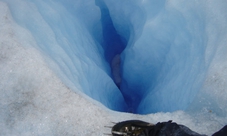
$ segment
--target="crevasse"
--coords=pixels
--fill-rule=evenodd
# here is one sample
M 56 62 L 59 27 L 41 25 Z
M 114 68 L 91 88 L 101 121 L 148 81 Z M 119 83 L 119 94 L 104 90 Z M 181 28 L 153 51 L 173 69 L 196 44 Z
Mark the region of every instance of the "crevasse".
M 216 2 L 196 1 L 191 2 L 185 1 L 178 2 L 176 1 L 154 0 L 148 1 L 115 1 L 117 0 L 75 1 L 70 0 L 62 1 L 32 1 L 26 0 L 18 2 L 10 0 L 5 0 L 9 7 L 15 21 L 21 26 L 29 30 L 37 44 L 36 48 L 48 58 L 56 63 L 52 68 L 65 84 L 71 88 L 78 88 L 84 93 L 111 109 L 121 111 L 143 114 L 161 112 L 172 112 L 178 110 L 195 111 L 205 107 L 213 110 L 222 115 L 226 110 L 227 105 L 225 103 L 226 97 L 218 95 L 221 89 L 223 94 L 226 94 L 226 49 L 225 45 L 227 28 L 226 26 L 227 18 L 225 6 L 226 2 L 221 0 Z M 219 85 L 220 82 L 215 82 L 214 77 L 223 83 Z M 223 70 L 223 74 L 216 74 Z M 212 101 L 212 104 L 207 104 L 208 101 Z

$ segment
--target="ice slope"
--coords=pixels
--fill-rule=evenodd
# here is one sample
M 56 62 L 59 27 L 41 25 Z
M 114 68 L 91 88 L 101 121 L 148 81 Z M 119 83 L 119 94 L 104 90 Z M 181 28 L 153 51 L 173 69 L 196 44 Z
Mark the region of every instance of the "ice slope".
M 133 90 L 137 95 L 139 90 L 140 101 L 137 112 L 142 113 L 146 113 L 164 111 L 186 110 L 191 104 L 193 100 L 198 102 L 201 98 L 194 99 L 197 95 L 199 93 L 207 92 L 207 88 L 203 90 L 205 80 L 210 80 L 211 70 L 213 66 L 217 65 L 214 60 L 218 55 L 222 61 L 220 66 L 226 67 L 226 36 L 227 29 L 226 20 L 227 16 L 225 8 L 227 6 L 225 1 L 217 1 L 214 5 L 212 2 L 202 1 L 184 1 L 180 2 L 174 1 L 142 1 L 147 15 L 142 34 L 138 40 L 133 43 L 133 46 L 126 49 L 123 54 L 123 77 L 128 86 L 129 90 Z M 223 72 L 223 78 L 226 79 L 226 74 Z M 217 98 L 213 103 L 220 102 Z M 225 68 L 221 68 L 220 71 L 226 71 Z M 223 84 L 223 88 L 225 91 L 226 85 Z M 221 105 L 227 105 L 225 103 L 218 103 Z M 226 97 L 221 100 L 227 101 Z M 158 9 L 156 6 L 159 4 Z
M 42 52 L 49 58 L 55 62 L 57 66 L 51 66 L 67 85 L 72 87 L 79 87 L 84 93 L 101 102 L 108 107 L 112 109 L 121 111 L 124 107 L 124 101 L 122 96 L 118 89 L 112 80 L 109 76 L 110 72 L 109 73 L 110 69 L 105 62 L 102 56 L 103 52 L 101 47 L 96 46 L 96 41 L 94 41 L 85 26 L 78 20 L 76 15 L 73 17 L 73 12 L 77 13 L 76 11 L 70 10 L 68 11 L 64 5 L 58 2 L 48 1 L 44 2 L 38 1 L 31 2 L 23 1 L 18 2 L 12 1 L 7 1 L 7 2 L 12 10 L 12 15 L 17 23 L 23 27 L 29 30 L 32 35 L 37 43 L 35 47 Z M 103 96 L 112 96 L 110 97 L 101 97 Z M 96 6 L 92 7 L 97 10 Z M 94 17 L 96 12 L 93 12 Z
M 159 121 L 166 121 L 171 119 L 179 123 L 186 125 L 194 131 L 210 135 L 226 124 L 227 77 L 226 34 L 226 2 L 221 0 L 213 2 L 209 1 L 160 1 L 105 1 L 105 10 L 109 11 L 110 22 L 117 33 L 124 44 L 128 44 L 121 55 L 121 69 L 122 81 L 120 86 L 122 94 L 111 78 L 113 69 L 110 65 L 105 54 L 106 40 L 102 35 L 108 31 L 103 30 L 102 14 L 99 5 L 101 1 L 41 1 L 26 1 L 0 0 L 0 72 L 1 77 L 0 88 L 0 135 L 101 135 L 109 131 L 102 126 L 111 125 L 110 122 L 136 118 L 155 123 Z M 144 116 L 115 112 L 106 109 L 103 105 L 111 109 L 122 111 L 128 110 L 139 113 L 154 113 Z M 87 96 L 99 101 L 101 104 L 91 99 Z M 166 113 L 155 113 L 163 110 Z

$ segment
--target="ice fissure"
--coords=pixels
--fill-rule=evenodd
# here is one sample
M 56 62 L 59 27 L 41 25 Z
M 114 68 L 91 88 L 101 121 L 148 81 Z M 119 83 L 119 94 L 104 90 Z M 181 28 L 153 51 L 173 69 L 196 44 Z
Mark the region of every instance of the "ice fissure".
M 169 112 L 188 109 L 201 89 L 211 62 L 218 47 L 211 46 L 208 40 L 211 36 L 206 32 L 213 28 L 205 27 L 210 25 L 211 20 L 206 20 L 202 17 L 204 13 L 198 12 L 197 6 L 193 9 L 195 13 L 194 14 L 184 10 L 180 9 L 169 8 L 166 1 L 154 1 L 137 3 L 136 6 L 130 3 L 125 2 L 123 5 L 132 6 L 135 10 L 126 11 L 123 7 L 113 8 L 116 3 L 109 1 L 96 0 L 96 5 L 100 7 L 103 37 L 104 41 L 103 47 L 105 54 L 105 58 L 110 65 L 112 72 L 112 77 L 122 94 L 127 105 L 126 112 L 140 113 L 161 112 L 159 111 Z M 153 9 L 151 13 L 147 13 L 150 9 L 145 4 L 145 3 L 151 6 Z M 152 7 L 159 4 L 159 8 Z M 145 8 L 141 8 L 142 4 Z M 131 12 L 131 14 L 126 13 Z
M 43 53 L 48 63 L 53 70 L 68 87 L 75 91 L 79 90 L 83 93 L 98 101 L 107 107 L 113 110 L 137 113 L 141 114 L 161 112 L 172 112 L 178 110 L 200 110 L 202 106 L 212 108 L 220 114 L 226 111 L 225 95 L 213 95 L 213 91 L 226 93 L 226 74 L 217 71 L 226 71 L 226 23 L 226 2 L 221 0 L 213 4 L 213 2 L 197 1 L 189 2 L 185 0 L 180 2 L 163 0 L 134 0 L 130 1 L 124 0 L 90 0 L 84 1 L 63 0 L 50 1 L 52 0 L 40 1 L 36 0 L 32 1 L 26 0 L 17 1 L 9 0 L 1 0 L 6 3 L 17 25 L 26 29 L 31 36 L 30 41 L 36 41 L 31 46 Z M 21 39 L 24 40 L 24 34 L 21 32 L 17 32 Z M 210 98 L 214 104 L 209 105 Z M 221 88 L 218 81 L 222 81 Z
M 111 76 L 116 85 L 123 96 L 126 104 L 127 105 L 126 109 L 123 110 L 126 112 L 131 112 L 135 113 L 141 99 L 139 98 L 141 97 L 140 92 L 142 93 L 142 91 L 139 91 L 141 90 L 137 88 L 137 93 L 134 92 L 132 88 L 129 87 L 132 85 L 124 85 L 128 82 L 122 78 L 123 72 L 122 74 L 122 70 L 121 63 L 122 63 L 121 58 L 121 54 L 124 50 L 128 44 L 128 41 L 124 38 L 127 36 L 123 36 L 119 34 L 115 28 L 114 23 L 109 12 L 109 10 L 107 6 L 104 1 L 100 0 L 96 0 L 96 5 L 100 8 L 101 16 L 101 20 L 100 18 L 102 29 L 97 31 L 102 31 L 102 36 L 101 40 L 98 45 L 101 45 L 104 51 L 104 57 L 108 64 L 109 64 L 111 71 Z M 128 29 L 122 31 L 122 34 L 127 34 L 131 35 Z M 115 25 L 123 25 L 120 27 L 125 28 L 129 28 L 129 26 L 115 23 Z M 128 20 L 129 24 L 133 23 Z M 135 30 L 131 30 L 131 32 L 133 31 Z M 121 81 L 124 80 L 123 82 Z
M 100 8 L 101 16 L 101 30 L 97 30 L 100 31 L 102 31 L 102 42 L 100 41 L 99 45 L 101 45 L 104 51 L 104 57 L 111 69 L 111 76 L 116 85 L 120 88 L 121 81 L 120 68 L 120 55 L 123 51 L 125 48 L 127 44 L 127 41 L 123 41 L 123 37 L 120 36 L 117 32 L 111 19 L 109 11 L 107 7 L 104 2 L 100 0 L 96 0 L 96 5 Z
M 178 12 L 176 11 L 164 11 L 163 16 L 167 16 L 172 19 L 164 19 L 164 22 L 169 20 L 169 24 L 162 24 L 166 27 L 158 29 L 160 30 L 155 32 L 155 28 L 160 26 L 149 26 L 152 28 L 149 32 L 147 39 L 143 39 L 144 41 L 148 41 L 147 44 L 140 45 L 141 39 L 137 40 L 136 38 L 140 36 L 135 28 L 122 30 L 116 28 L 130 28 L 130 25 L 134 26 L 136 21 L 135 22 L 131 22 L 130 18 L 125 15 L 124 14 L 117 18 L 121 12 L 117 12 L 116 9 L 111 9 L 110 3 L 100 0 L 96 0 L 96 4 L 100 10 L 101 16 L 100 20 L 101 26 L 99 31 L 102 31 L 101 40 L 97 40 L 104 50 L 104 57 L 111 69 L 110 76 L 113 80 L 124 98 L 127 107 L 123 111 L 135 113 L 145 113 L 150 112 L 183 110 L 187 108 L 192 101 L 200 86 L 200 84 L 196 84 L 194 80 L 198 80 L 203 81 L 203 74 L 206 70 L 206 65 L 202 62 L 206 45 L 206 36 L 202 27 L 200 33 L 203 35 L 198 38 L 193 38 L 190 30 L 186 27 L 187 23 L 181 14 L 172 16 L 172 12 Z M 142 53 L 137 60 L 137 55 L 132 55 L 130 54 L 136 50 L 138 52 L 142 49 L 148 46 L 152 48 L 145 51 L 150 55 L 143 56 L 147 59 L 142 58 L 143 54 Z M 139 25 L 141 25 L 140 29 L 142 29 L 148 25 L 144 23 Z M 159 37 L 159 33 L 165 33 L 166 37 Z M 193 49 L 193 45 L 190 47 L 191 44 L 197 45 L 197 49 Z M 189 77 L 188 73 L 192 74 L 191 78 L 186 79 L 183 77 Z M 144 29 L 141 33 L 147 32 L 148 29 Z M 142 14 L 141 20 L 146 19 Z M 130 37 L 126 41 L 124 37 Z M 156 19 L 161 23 L 163 20 Z M 156 20 L 151 19 L 153 23 Z M 181 71 L 176 71 L 177 69 L 181 69 Z M 196 41 L 193 43 L 192 38 Z M 201 25 L 199 21 L 198 26 Z M 124 34 L 128 35 L 130 36 L 124 36 Z M 178 40 L 181 42 L 174 42 Z M 198 59 L 194 59 L 195 56 Z M 177 81 L 179 83 L 173 83 Z

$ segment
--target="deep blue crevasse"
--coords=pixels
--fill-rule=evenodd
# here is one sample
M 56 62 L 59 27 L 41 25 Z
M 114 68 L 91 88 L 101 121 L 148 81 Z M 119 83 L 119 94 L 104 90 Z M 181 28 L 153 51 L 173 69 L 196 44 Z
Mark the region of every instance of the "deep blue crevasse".
M 140 101 L 140 94 L 135 94 L 134 92 L 136 91 L 131 91 L 128 86 L 129 85 L 123 85 L 121 81 L 124 80 L 121 76 L 120 55 L 126 47 L 128 42 L 122 37 L 124 36 L 119 35 L 115 28 L 109 12 L 108 8 L 105 3 L 101 0 L 96 0 L 96 5 L 100 8 L 101 14 L 102 33 L 103 35 L 103 43 L 101 43 L 102 47 L 104 50 L 105 58 L 106 60 L 109 64 L 111 68 L 112 74 L 111 73 L 112 78 L 124 97 L 125 101 L 128 106 L 128 108 L 124 110 L 127 112 L 132 112 L 136 111 L 136 109 Z M 126 82 L 122 82 L 126 84 L 128 83 Z M 137 92 L 141 92 L 138 89 Z
M 96 5 L 100 8 L 101 16 L 100 22 L 101 22 L 102 39 L 99 43 L 102 47 L 104 51 L 104 57 L 109 64 L 112 72 L 110 75 L 122 94 L 128 107 L 124 110 L 127 112 L 138 113 L 142 114 L 154 112 L 170 112 L 178 110 L 185 110 L 193 100 L 199 89 L 204 78 L 205 73 L 209 63 L 205 64 L 204 60 L 206 45 L 206 35 L 202 18 L 195 18 L 198 16 L 192 16 L 191 20 L 198 20 L 189 23 L 182 13 L 172 9 L 158 11 L 161 15 L 152 20 L 153 16 L 149 17 L 150 19 L 147 24 L 136 24 L 139 17 L 142 18 L 140 13 L 134 12 L 130 14 L 134 16 L 131 16 L 126 13 L 122 16 L 120 11 L 107 6 L 102 0 L 96 0 Z M 139 29 L 144 32 L 141 38 L 137 39 L 140 35 Z M 125 38 L 125 34 L 130 34 L 129 39 Z M 133 54 L 133 50 L 136 50 L 137 54 Z M 110 18 L 112 14 L 114 18 Z M 133 45 L 133 49 L 129 48 Z M 121 105 L 117 105 L 117 107 L 121 107 Z M 142 27 L 147 27 L 143 30 Z M 133 27 L 126 25 L 132 25 Z M 142 26 L 141 28 L 137 27 Z

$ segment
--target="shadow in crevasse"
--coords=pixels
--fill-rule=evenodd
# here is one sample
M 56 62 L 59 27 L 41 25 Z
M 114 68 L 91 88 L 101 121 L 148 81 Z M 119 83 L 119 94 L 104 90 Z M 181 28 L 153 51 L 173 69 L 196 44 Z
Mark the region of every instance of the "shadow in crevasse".
M 109 64 L 111 68 L 111 76 L 117 87 L 118 87 L 122 94 L 128 107 L 125 111 L 135 113 L 138 106 L 141 100 L 140 93 L 139 95 L 140 90 L 134 90 L 127 85 L 127 81 L 124 80 L 121 75 L 122 75 L 121 64 L 121 58 L 120 56 L 123 51 L 126 47 L 128 42 L 121 35 L 120 36 L 116 30 L 107 6 L 103 0 L 95 0 L 96 4 L 100 9 L 101 13 L 101 17 L 100 22 L 101 20 L 102 33 L 102 37 L 103 41 L 104 42 L 100 43 L 104 51 L 104 55 L 105 59 Z

